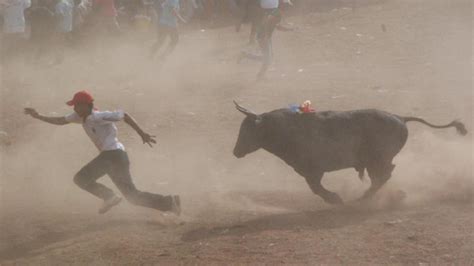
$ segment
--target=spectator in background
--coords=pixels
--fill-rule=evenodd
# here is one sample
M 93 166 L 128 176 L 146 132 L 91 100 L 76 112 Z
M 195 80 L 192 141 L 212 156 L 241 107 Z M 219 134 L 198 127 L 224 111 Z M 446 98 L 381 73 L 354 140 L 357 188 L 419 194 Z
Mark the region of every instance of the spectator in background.
M 86 18 L 85 24 L 86 24 L 85 30 L 92 40 L 92 46 L 89 55 L 92 56 L 91 60 L 96 63 L 111 55 L 111 49 L 112 47 L 110 42 L 121 34 L 121 30 L 117 20 L 118 12 L 114 0 L 92 0 L 91 12 Z
M 238 4 L 242 12 L 241 16 L 236 25 L 236 31 L 239 32 L 241 28 L 242 24 L 250 23 L 251 26 L 251 30 L 249 38 L 249 44 L 254 44 L 256 39 L 256 32 L 259 21 L 261 17 L 260 10 L 259 0 L 240 0 Z
M 127 24 L 132 27 L 134 26 L 135 22 L 135 17 L 138 15 L 143 15 L 144 13 L 143 11 L 145 7 L 145 1 L 141 0 L 117 0 L 115 4 L 116 4 L 116 8 L 118 9 L 118 22 L 121 27 L 126 23 Z
M 80 41 L 84 35 L 84 31 L 87 27 L 86 26 L 91 19 L 92 7 L 92 0 L 73 0 L 74 4 L 73 17 L 73 30 L 71 34 L 71 45 L 76 46 L 80 44 Z
M 153 10 L 152 4 L 146 3 L 146 6 L 145 4 L 138 8 L 137 9 L 135 14 L 133 18 L 133 24 L 134 28 L 137 33 L 149 33 L 149 31 L 152 27 L 152 20 L 150 10 Z
M 0 4 L 1 5 L 0 10 L 2 10 L 3 20 L 3 32 L 0 58 L 0 62 L 4 64 L 19 53 L 24 43 L 25 37 L 26 22 L 25 19 L 25 10 L 31 6 L 31 0 L 6 0 Z
M 52 48 L 56 23 L 54 12 L 53 13 L 54 4 L 53 0 L 38 0 L 28 11 L 28 16 L 27 17 L 30 23 L 31 27 L 29 43 L 31 47 L 32 59 L 34 63 L 38 63 L 45 52 L 46 52 Z
M 163 45 L 167 38 L 171 39 L 168 47 L 165 52 L 160 55 L 160 59 L 163 59 L 171 53 L 175 48 L 179 40 L 178 24 L 178 20 L 186 24 L 186 20 L 180 15 L 179 8 L 179 0 L 165 0 L 161 6 L 161 12 L 159 16 L 158 24 L 157 29 L 157 39 L 155 43 L 151 49 L 151 56 L 153 59 L 157 52 Z
M 200 8 L 199 4 L 197 0 L 184 0 L 180 2 L 180 13 L 183 17 L 185 20 L 189 22 L 194 17 L 196 13 L 199 13 Z
M 80 30 L 84 23 L 88 15 L 91 11 L 92 7 L 92 1 L 90 0 L 74 0 L 74 5 L 73 26 L 73 34 L 77 33 L 79 29 Z
M 119 25 L 117 21 L 117 15 L 118 15 L 114 0 L 92 0 L 92 11 L 95 22 L 94 24 L 99 28 L 101 35 L 105 32 L 109 33 L 111 35 L 115 35 L 119 33 L 120 29 Z
M 151 0 L 152 14 L 152 21 L 155 26 L 159 25 L 159 18 L 161 14 L 162 10 L 162 8 L 163 2 L 166 0 Z
M 72 36 L 71 35 L 73 30 L 74 16 L 74 4 L 73 0 L 57 0 L 55 7 L 55 13 L 57 24 L 57 50 L 55 63 L 59 64 L 63 62 L 64 56 L 64 51 L 65 47 Z

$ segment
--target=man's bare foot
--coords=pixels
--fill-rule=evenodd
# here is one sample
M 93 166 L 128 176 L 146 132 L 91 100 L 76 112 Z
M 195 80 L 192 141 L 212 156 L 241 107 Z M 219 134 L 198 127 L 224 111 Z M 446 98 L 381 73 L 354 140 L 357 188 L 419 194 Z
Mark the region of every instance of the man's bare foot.
M 113 197 L 107 200 L 105 200 L 103 204 L 99 210 L 99 214 L 103 214 L 110 210 L 113 207 L 117 205 L 121 202 L 122 198 L 119 197 L 114 195 Z
M 177 195 L 173 195 L 172 198 L 172 204 L 170 212 L 178 216 L 180 216 L 181 212 L 181 208 L 180 197 Z

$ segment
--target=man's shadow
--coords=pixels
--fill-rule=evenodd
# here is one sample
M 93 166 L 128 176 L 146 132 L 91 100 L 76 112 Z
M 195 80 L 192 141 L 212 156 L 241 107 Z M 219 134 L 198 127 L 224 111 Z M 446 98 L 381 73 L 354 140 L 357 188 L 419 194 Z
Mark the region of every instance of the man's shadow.
M 181 240 L 186 242 L 202 240 L 227 235 L 244 236 L 242 235 L 252 234 L 268 230 L 299 230 L 303 229 L 318 230 L 332 229 L 344 227 L 361 223 L 371 216 L 376 214 L 379 211 L 359 206 L 341 206 L 336 208 L 307 212 L 299 212 L 270 215 L 245 222 L 226 226 L 222 226 L 210 228 L 200 228 L 189 231 L 182 236 Z

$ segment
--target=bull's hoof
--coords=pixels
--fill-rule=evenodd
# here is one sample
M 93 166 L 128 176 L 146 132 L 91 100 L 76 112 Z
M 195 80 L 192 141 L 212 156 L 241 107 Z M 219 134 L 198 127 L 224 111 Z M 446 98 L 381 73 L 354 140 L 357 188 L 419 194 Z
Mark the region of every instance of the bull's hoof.
M 341 205 L 345 203 L 343 201 L 338 194 L 334 193 L 328 195 L 324 198 L 325 202 L 326 202 L 330 204 Z
M 374 194 L 374 193 L 368 191 L 368 192 L 365 193 L 360 197 L 355 200 L 356 202 L 363 203 L 368 202 L 373 198 Z

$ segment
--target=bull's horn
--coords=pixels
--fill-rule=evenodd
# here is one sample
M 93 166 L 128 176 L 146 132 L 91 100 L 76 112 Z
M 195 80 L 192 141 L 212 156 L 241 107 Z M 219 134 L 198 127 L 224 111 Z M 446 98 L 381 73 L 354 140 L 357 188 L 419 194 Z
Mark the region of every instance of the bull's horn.
M 245 108 L 240 105 L 234 100 L 235 101 L 233 101 L 235 105 L 237 110 L 244 114 L 248 116 L 257 116 L 257 114 Z

